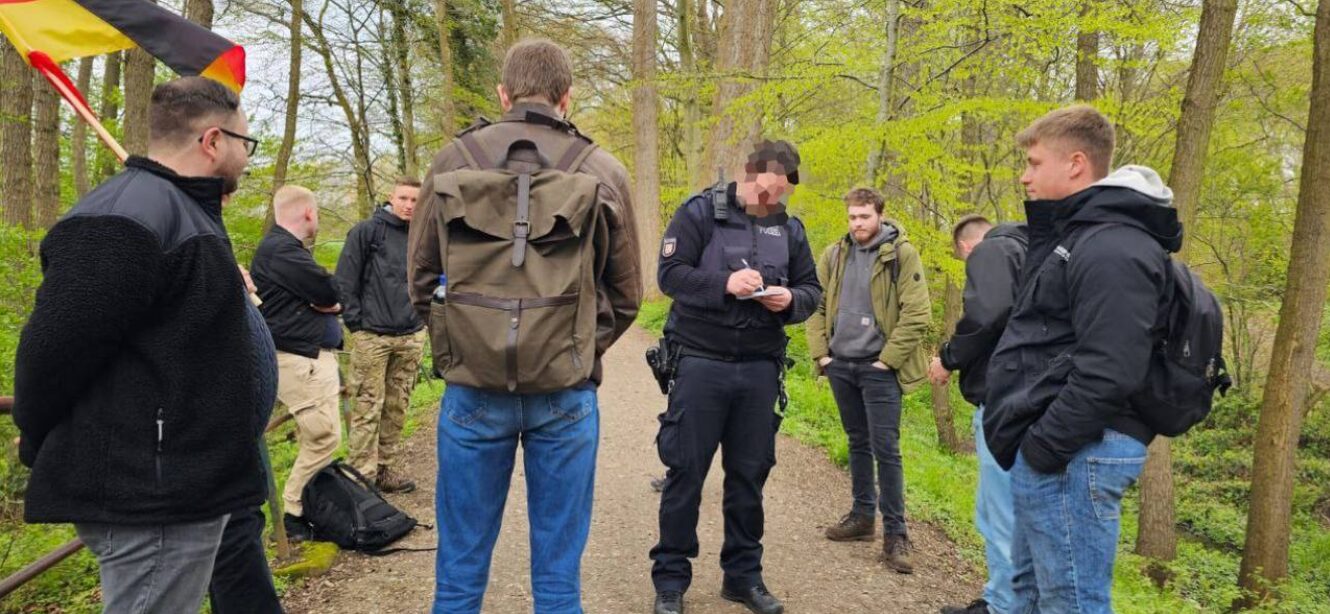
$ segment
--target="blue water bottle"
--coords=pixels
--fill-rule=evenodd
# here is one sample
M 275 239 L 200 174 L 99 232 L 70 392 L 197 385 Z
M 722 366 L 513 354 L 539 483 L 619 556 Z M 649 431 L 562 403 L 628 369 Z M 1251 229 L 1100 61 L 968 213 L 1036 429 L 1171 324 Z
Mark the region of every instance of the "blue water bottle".
M 441 304 L 446 303 L 447 285 L 447 279 L 446 274 L 439 274 L 439 283 L 433 293 L 433 302 Z

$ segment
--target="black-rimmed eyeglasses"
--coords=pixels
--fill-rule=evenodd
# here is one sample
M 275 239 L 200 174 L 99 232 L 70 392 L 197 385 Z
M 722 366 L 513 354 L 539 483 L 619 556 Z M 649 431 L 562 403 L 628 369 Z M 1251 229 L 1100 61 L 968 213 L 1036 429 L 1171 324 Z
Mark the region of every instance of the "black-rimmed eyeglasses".
M 242 141 L 249 156 L 254 156 L 260 143 L 258 139 L 231 131 L 224 128 L 218 127 L 217 129 L 223 134 Z M 204 137 L 200 136 L 197 142 L 202 143 Z

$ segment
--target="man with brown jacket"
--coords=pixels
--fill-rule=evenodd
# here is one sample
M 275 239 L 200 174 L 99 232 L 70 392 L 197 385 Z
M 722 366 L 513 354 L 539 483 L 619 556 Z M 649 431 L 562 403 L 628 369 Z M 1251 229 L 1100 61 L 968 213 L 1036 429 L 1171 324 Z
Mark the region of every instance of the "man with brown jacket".
M 519 441 L 523 445 L 530 522 L 532 591 L 537 612 L 580 613 L 580 560 L 589 533 L 599 429 L 596 389 L 602 377 L 601 356 L 635 319 L 642 291 L 627 171 L 610 153 L 597 149 L 566 120 L 573 72 L 567 52 L 545 39 L 518 42 L 507 52 L 497 93 L 505 113 L 497 123 L 478 122 L 438 154 L 425 178 L 420 204 L 410 231 L 408 263 L 412 302 L 429 325 L 436 370 L 447 380 L 438 427 L 437 525 L 439 529 L 434 613 L 479 613 Z M 595 251 L 575 292 L 532 293 L 530 288 L 567 272 L 548 268 L 563 245 L 576 252 L 585 249 L 587 241 Z M 550 213 L 547 188 L 551 181 L 579 188 L 594 204 L 590 210 L 570 193 L 565 207 Z M 552 368 L 565 369 L 581 381 L 552 390 L 546 381 L 522 387 Z M 576 313 L 576 325 L 568 328 L 541 327 L 563 308 Z M 504 245 L 501 258 L 474 258 L 479 243 Z M 569 347 L 545 359 L 543 345 Z M 517 208 L 515 217 L 479 202 Z M 514 189 L 486 190 L 488 181 Z M 467 286 L 480 276 L 485 282 Z
M 921 347 L 931 319 L 929 296 L 919 252 L 907 241 L 902 225 L 882 217 L 885 202 L 875 190 L 859 188 L 845 196 L 849 229 L 847 235 L 824 250 L 817 269 L 826 289 L 821 303 L 808 322 L 806 331 L 810 355 L 830 381 L 849 444 L 849 461 L 854 502 L 851 511 L 825 533 L 833 541 L 874 540 L 875 506 L 883 516 L 883 552 L 886 565 L 899 573 L 912 573 L 911 547 L 906 530 L 902 463 L 899 444 L 902 395 L 922 383 L 926 375 L 926 359 Z

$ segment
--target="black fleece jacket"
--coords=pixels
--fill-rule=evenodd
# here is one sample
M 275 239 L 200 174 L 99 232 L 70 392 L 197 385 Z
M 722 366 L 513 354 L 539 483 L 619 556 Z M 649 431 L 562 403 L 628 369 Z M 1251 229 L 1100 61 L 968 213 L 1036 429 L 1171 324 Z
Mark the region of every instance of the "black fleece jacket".
M 276 366 L 271 338 L 257 310 L 248 301 L 221 215 L 222 181 L 215 178 L 185 178 L 148 159 L 132 157 L 121 172 L 93 190 L 50 230 L 40 246 L 44 277 L 16 355 L 14 419 L 21 432 L 20 461 L 33 468 L 26 492 L 25 519 L 29 522 L 97 522 L 119 524 L 151 524 L 196 521 L 259 505 L 265 499 L 266 485 L 257 445 L 275 400 Z
M 313 256 L 300 240 L 284 228 L 274 225 L 257 247 L 250 271 L 262 303 L 260 309 L 271 330 L 277 350 L 317 359 L 330 326 L 336 326 L 336 315 L 315 311 L 314 306 L 328 308 L 338 304 L 338 292 L 332 276 L 314 260 Z
M 988 445 L 1001 466 L 1011 468 L 1019 451 L 1035 471 L 1058 473 L 1084 447 L 1100 440 L 1105 429 L 1112 428 L 1147 444 L 1156 436 L 1138 414 L 1153 409 L 1132 407 L 1127 398 L 1143 386 L 1167 290 L 1169 254 L 1181 248 L 1182 229 L 1174 209 L 1142 192 L 1120 187 L 1095 186 L 1061 201 L 1031 201 L 1026 203 L 1030 242 L 1020 295 L 989 366 L 984 428 Z
M 940 355 L 943 365 L 948 371 L 959 371 L 959 385 L 963 396 L 971 404 L 982 405 L 986 392 L 986 377 L 989 360 L 1006 326 L 1018 291 L 1020 273 L 1024 263 L 1028 242 L 1027 230 L 1025 224 L 1003 224 L 990 229 L 965 261 L 966 279 L 963 295 L 963 313 L 951 338 L 943 345 Z

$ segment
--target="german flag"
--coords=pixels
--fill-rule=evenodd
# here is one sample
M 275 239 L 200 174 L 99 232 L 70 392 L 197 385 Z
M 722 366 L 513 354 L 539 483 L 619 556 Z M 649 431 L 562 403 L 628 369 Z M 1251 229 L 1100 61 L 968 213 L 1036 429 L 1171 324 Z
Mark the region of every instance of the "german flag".
M 34 52 L 43 53 L 56 63 L 72 59 L 139 47 L 184 76 L 202 75 L 220 82 L 239 93 L 245 83 L 245 57 L 243 48 L 165 8 L 145 0 L 0 0 L 0 28 L 30 65 Z

